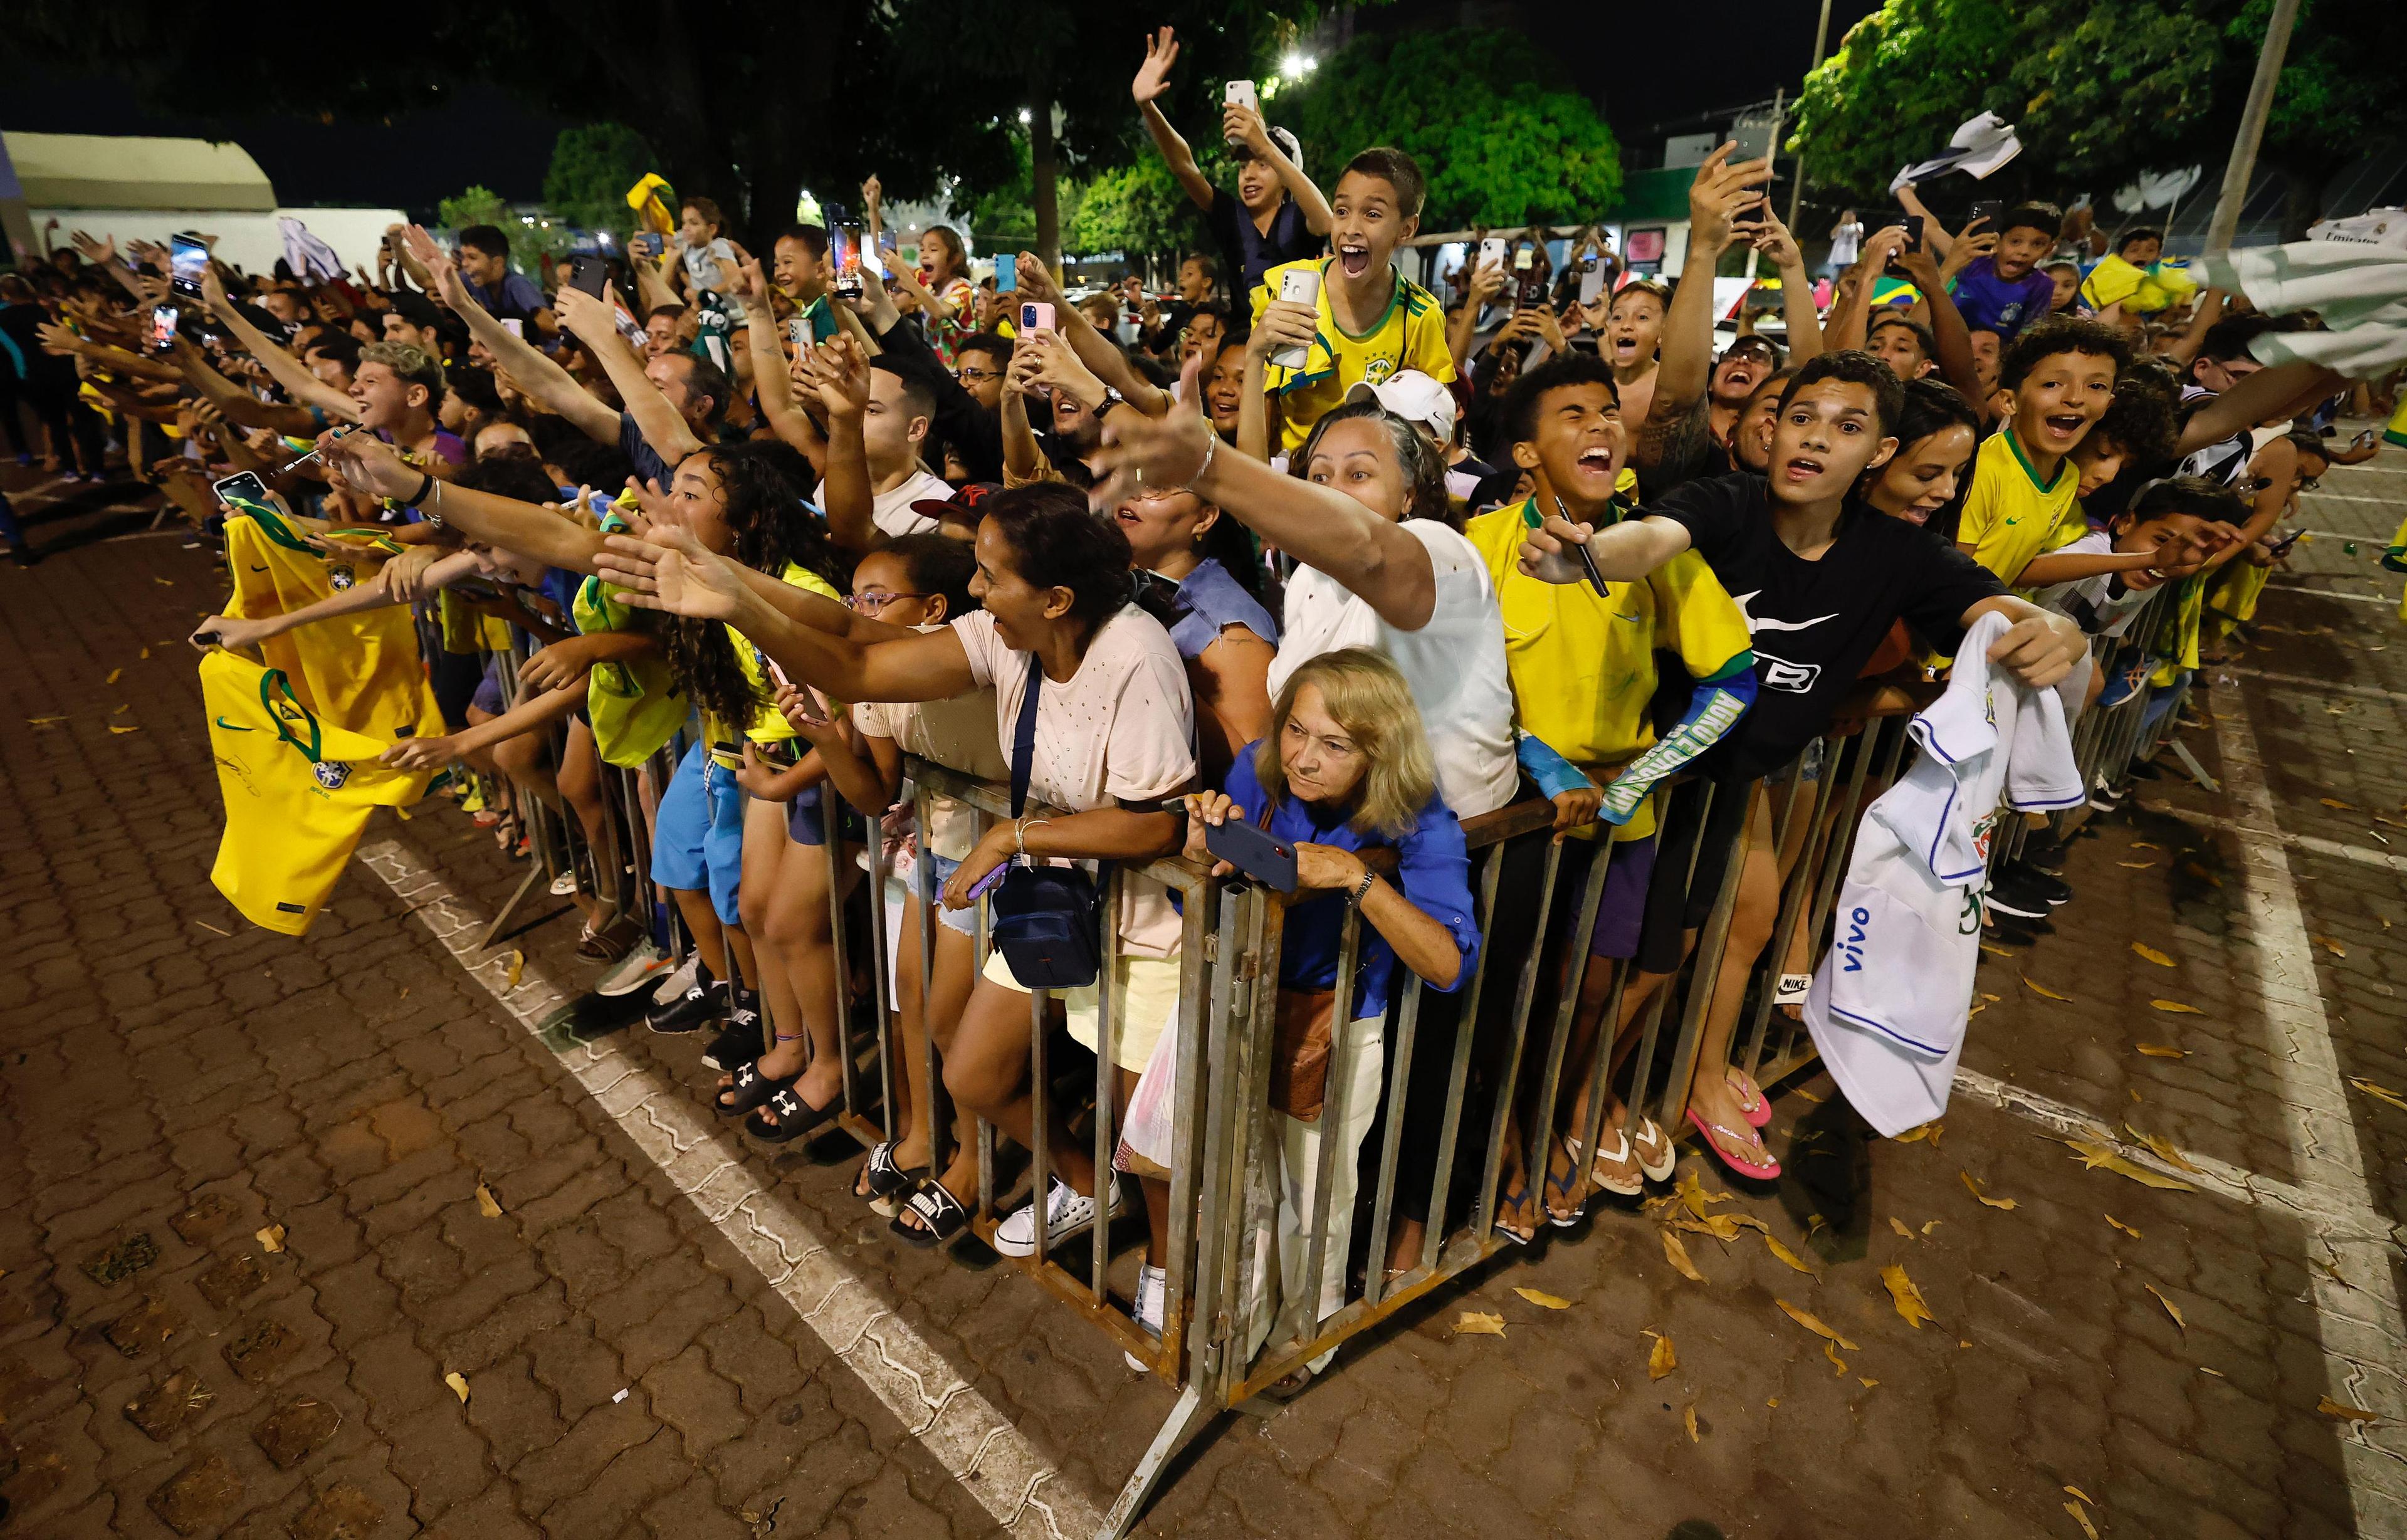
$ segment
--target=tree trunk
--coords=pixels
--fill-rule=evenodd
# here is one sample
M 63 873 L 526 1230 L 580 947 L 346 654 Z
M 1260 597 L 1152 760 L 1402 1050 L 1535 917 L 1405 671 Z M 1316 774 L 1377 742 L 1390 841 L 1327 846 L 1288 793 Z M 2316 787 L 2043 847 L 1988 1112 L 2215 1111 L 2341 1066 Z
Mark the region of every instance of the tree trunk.
M 1058 277 L 1061 272 L 1061 250 L 1057 195 L 1058 152 L 1049 92 L 1041 92 L 1031 110 L 1030 136 L 1036 255 Z

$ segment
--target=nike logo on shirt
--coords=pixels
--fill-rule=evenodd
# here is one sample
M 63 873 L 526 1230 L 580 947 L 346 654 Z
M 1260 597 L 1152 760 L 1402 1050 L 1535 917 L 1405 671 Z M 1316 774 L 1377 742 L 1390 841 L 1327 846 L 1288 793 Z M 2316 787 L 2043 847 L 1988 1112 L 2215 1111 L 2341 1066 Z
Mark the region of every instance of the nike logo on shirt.
M 1802 621 L 1787 621 L 1775 619 L 1755 617 L 1748 610 L 1748 603 L 1762 592 L 1758 590 L 1745 594 L 1732 595 L 1733 602 L 1747 623 L 1751 634 L 1769 632 L 1798 632 L 1809 629 L 1829 620 L 1837 618 L 1837 611 Z
M 227 731 L 246 733 L 257 731 L 255 729 L 236 725 L 227 721 L 221 715 L 216 720 L 216 725 Z

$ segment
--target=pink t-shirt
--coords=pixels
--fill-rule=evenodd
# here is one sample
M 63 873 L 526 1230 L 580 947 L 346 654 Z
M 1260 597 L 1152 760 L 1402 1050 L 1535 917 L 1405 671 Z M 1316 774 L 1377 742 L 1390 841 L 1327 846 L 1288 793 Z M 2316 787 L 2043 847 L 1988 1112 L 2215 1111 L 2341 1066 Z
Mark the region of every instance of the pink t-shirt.
M 1163 799 L 1194 779 L 1193 711 L 1186 667 L 1167 632 L 1150 616 L 1130 605 L 1106 620 L 1091 639 L 1076 674 L 1069 681 L 1046 680 L 1041 690 L 1032 754 L 1029 800 L 1074 812 Z M 978 610 L 951 622 L 978 687 L 992 687 L 998 741 L 1007 765 L 1033 655 L 1010 649 L 997 635 L 991 615 Z M 1177 952 L 1182 924 L 1161 884 L 1132 875 L 1123 882 L 1119 946 L 1132 956 L 1167 957 Z

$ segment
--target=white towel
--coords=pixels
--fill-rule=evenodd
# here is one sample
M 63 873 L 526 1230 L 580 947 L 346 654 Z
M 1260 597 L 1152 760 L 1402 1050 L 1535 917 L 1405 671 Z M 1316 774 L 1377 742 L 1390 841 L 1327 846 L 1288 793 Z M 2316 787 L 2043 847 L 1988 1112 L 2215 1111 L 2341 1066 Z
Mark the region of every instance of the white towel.
M 2258 309 L 2270 315 L 2313 308 L 2329 328 L 2319 332 L 2270 333 L 2252 343 L 2251 353 L 2267 365 L 2304 359 L 2358 379 L 2376 376 L 2407 362 L 2407 250 L 2339 237 L 2229 251 L 2202 259 L 2210 284 L 2246 295 Z

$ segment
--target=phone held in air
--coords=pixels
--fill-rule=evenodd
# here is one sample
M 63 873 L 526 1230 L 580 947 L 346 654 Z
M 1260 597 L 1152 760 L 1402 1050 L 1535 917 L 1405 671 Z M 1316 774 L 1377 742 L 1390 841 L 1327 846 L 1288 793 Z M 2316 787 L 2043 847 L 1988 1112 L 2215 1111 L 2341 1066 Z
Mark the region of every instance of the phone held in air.
M 208 248 L 194 236 L 176 233 L 170 239 L 170 280 L 172 292 L 197 299 L 202 293 L 202 278 L 209 263 Z
M 1283 893 L 1294 893 L 1299 881 L 1295 848 L 1234 817 L 1219 824 L 1204 826 L 1206 850 L 1247 877 Z
M 1225 82 L 1223 99 L 1224 107 L 1241 106 L 1257 113 L 1260 109 L 1256 83 L 1250 79 L 1235 79 Z
M 1494 266 L 1503 269 L 1506 261 L 1507 241 L 1501 237 L 1488 237 L 1481 240 L 1478 255 L 1478 264 L 1482 266 Z
M 177 335 L 181 312 L 179 307 L 172 305 L 160 305 L 152 312 L 152 327 L 150 349 L 153 354 L 163 354 L 169 351 Z
M 570 286 L 597 299 L 603 298 L 608 277 L 607 262 L 598 256 L 581 255 L 573 259 Z
M 212 483 L 212 490 L 221 502 L 231 507 L 239 500 L 265 506 L 268 501 L 267 488 L 255 473 L 246 471 L 235 474 Z
M 841 298 L 852 299 L 862 297 L 863 291 L 861 270 L 862 232 L 860 226 L 839 222 L 829 229 L 830 257 L 835 271 L 833 292 Z
M 1316 265 L 1289 269 L 1281 277 L 1280 301 L 1309 306 L 1317 305 L 1321 291 L 1321 274 Z M 1286 369 L 1301 369 L 1305 365 L 1309 352 L 1309 345 L 1296 344 L 1280 348 L 1270 355 L 1269 362 Z
M 998 293 L 1015 292 L 1017 287 L 1017 255 L 1011 252 L 999 252 L 994 259 L 994 273 Z
M 524 336 L 524 321 L 518 318 L 500 318 L 500 323 L 510 335 L 522 340 Z
M 1917 214 L 1909 214 L 1903 217 L 1902 225 L 1905 234 L 1904 251 L 1912 253 L 1919 253 L 1924 250 L 1925 231 L 1925 218 Z
M 1603 296 L 1606 276 L 1602 264 L 1593 256 L 1583 263 L 1578 288 L 1578 299 L 1582 305 L 1593 305 Z
M 788 334 L 790 344 L 798 359 L 807 360 L 812 354 L 816 344 L 812 321 L 806 316 L 796 316 L 788 321 Z
M 1050 302 L 1026 301 L 1020 305 L 1018 329 L 1024 333 L 1057 330 L 1057 314 L 1055 307 Z
M 1987 221 L 1987 227 L 1985 233 L 1997 234 L 1997 221 L 2002 216 L 2003 205 L 2001 200 L 1983 200 L 1973 203 L 1968 220 L 1968 228 L 1971 221 Z

